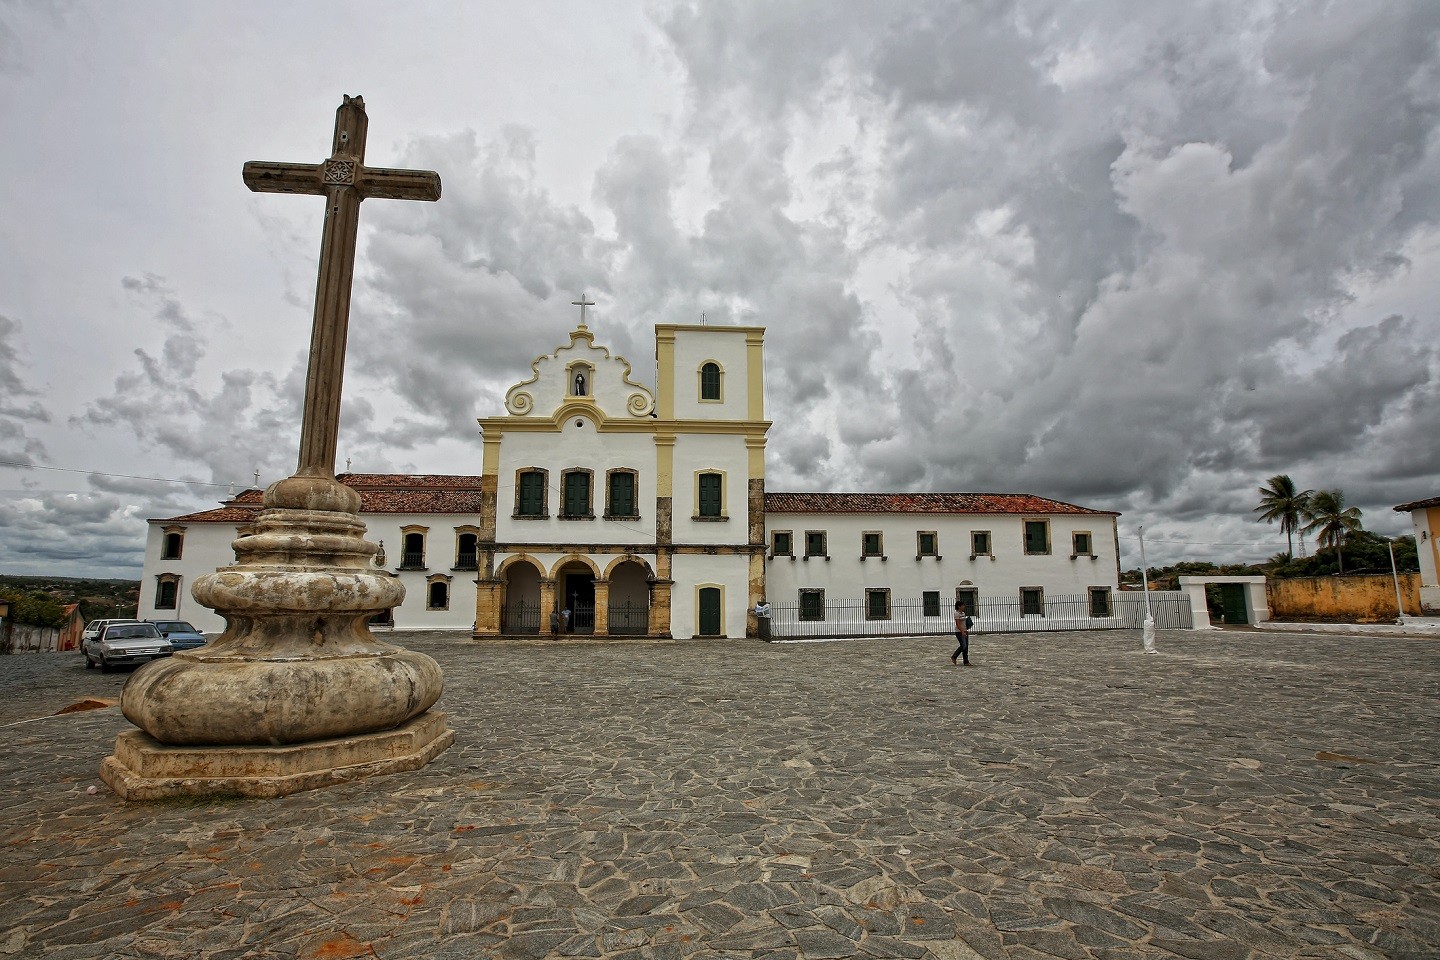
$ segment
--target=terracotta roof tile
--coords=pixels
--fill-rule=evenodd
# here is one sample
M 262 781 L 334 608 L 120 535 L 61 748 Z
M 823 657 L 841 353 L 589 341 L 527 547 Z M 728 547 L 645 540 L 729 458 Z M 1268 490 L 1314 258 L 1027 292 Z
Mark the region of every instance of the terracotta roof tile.
M 1436 507 L 1440 507 L 1440 497 L 1433 497 L 1398 505 L 1392 508 L 1395 512 L 1408 512 L 1420 509 L 1427 509 Z
M 1117 512 L 1096 510 L 1028 494 L 960 493 L 765 493 L 766 513 L 914 513 L 977 514 L 1073 514 L 1119 516 Z
M 336 478 L 361 494 L 361 514 L 479 514 L 482 506 L 481 477 L 451 475 L 349 474 L 343 474 Z M 263 491 L 249 488 L 218 508 L 171 518 L 151 519 L 150 523 L 248 523 L 255 519 L 262 508 Z

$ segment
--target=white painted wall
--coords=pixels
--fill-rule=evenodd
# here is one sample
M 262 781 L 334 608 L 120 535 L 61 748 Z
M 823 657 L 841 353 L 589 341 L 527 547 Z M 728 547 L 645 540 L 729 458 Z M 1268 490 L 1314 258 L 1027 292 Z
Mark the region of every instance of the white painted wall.
M 561 434 L 505 433 L 501 439 L 497 497 L 497 541 L 529 543 L 590 543 L 653 544 L 655 539 L 656 457 L 653 439 L 649 434 L 598 433 L 593 419 L 573 416 L 567 420 Z M 594 520 L 560 520 L 562 471 L 576 466 L 593 470 Z M 548 518 L 515 520 L 516 471 L 529 466 L 549 470 Z M 637 470 L 637 500 L 640 520 L 605 520 L 606 470 L 622 467 Z
M 771 603 L 796 603 L 799 589 L 825 589 L 827 599 L 863 599 L 865 588 L 890 588 L 893 600 L 918 599 L 925 590 L 938 590 L 953 603 L 954 589 L 967 580 L 984 596 L 1018 600 L 1020 587 L 1042 587 L 1046 597 L 1083 596 L 1091 586 L 1118 589 L 1115 537 L 1111 517 L 1088 515 L 1035 515 L 1028 517 L 1005 515 L 885 514 L 771 514 L 766 516 L 767 548 L 774 530 L 792 531 L 795 558 L 773 557 L 767 560 L 766 591 Z M 1051 554 L 1032 557 L 1024 553 L 1023 524 L 1024 519 L 1050 520 Z M 825 530 L 830 560 L 804 558 L 805 532 Z M 867 531 L 882 532 L 885 560 L 861 558 L 861 534 Z M 990 530 L 993 556 L 970 559 L 971 531 Z M 916 560 L 918 531 L 936 531 L 939 557 Z M 1094 556 L 1071 559 L 1072 532 L 1090 531 Z
M 748 418 L 748 363 L 745 328 L 708 327 L 701 329 L 680 329 L 676 331 L 675 348 L 675 416 L 680 419 L 741 420 Z M 722 375 L 721 402 L 700 401 L 700 366 L 708 360 L 720 364 Z
M 701 555 L 677 554 L 672 557 L 672 577 L 675 582 L 672 593 L 672 636 L 677 639 L 691 639 L 695 637 L 698 624 L 698 589 L 703 586 L 719 586 L 722 590 L 722 630 L 728 638 L 744 638 L 746 629 L 749 600 L 748 556 L 740 555 Z
M 366 527 L 365 537 L 373 542 L 383 541 L 386 558 L 385 570 L 396 573 L 406 590 L 405 600 L 394 612 L 395 629 L 468 629 L 473 625 L 476 597 L 475 570 L 453 570 L 456 559 L 459 526 L 478 526 L 480 517 L 473 514 L 361 514 Z M 397 571 L 403 556 L 403 527 L 412 525 L 427 527 L 425 558 L 426 569 L 422 571 Z M 428 577 L 437 574 L 450 576 L 450 601 L 447 609 L 427 610 Z
M 140 594 L 138 618 L 143 619 L 179 619 L 188 621 L 203 633 L 214 634 L 224 629 L 224 620 L 217 614 L 201 606 L 191 597 L 190 588 L 197 577 L 234 563 L 235 557 L 231 544 L 237 536 L 238 526 L 233 523 L 194 523 L 173 525 L 185 527 L 183 549 L 179 560 L 162 560 L 163 528 L 172 524 L 164 522 L 151 522 L 148 527 Z M 181 578 L 177 592 L 177 610 L 155 610 L 157 577 L 165 574 L 178 574 Z
M 748 456 L 743 437 L 705 434 L 683 434 L 676 438 L 673 463 L 672 540 L 678 544 L 743 544 L 748 542 Z M 696 490 L 696 473 L 715 470 L 724 473 L 724 510 L 727 520 L 723 521 L 693 519 L 698 509 Z
M 1423 610 L 1427 612 L 1440 610 L 1440 577 L 1437 573 L 1440 562 L 1440 542 L 1436 539 L 1440 530 L 1440 508 L 1422 508 L 1411 511 L 1412 529 L 1416 541 L 1421 577 L 1420 597 Z

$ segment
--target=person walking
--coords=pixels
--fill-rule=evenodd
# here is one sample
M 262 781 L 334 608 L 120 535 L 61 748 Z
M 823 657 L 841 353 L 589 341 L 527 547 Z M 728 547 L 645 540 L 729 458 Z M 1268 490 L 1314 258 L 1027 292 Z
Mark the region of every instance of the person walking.
M 560 624 L 560 614 L 558 610 L 552 610 L 550 617 L 550 631 L 552 640 L 558 639 Z
M 969 659 L 969 631 L 974 622 L 968 614 L 962 601 L 957 600 L 955 604 L 955 612 L 954 621 L 956 638 L 959 644 L 950 659 L 953 665 L 957 664 L 957 659 L 962 659 L 964 668 L 973 666 Z

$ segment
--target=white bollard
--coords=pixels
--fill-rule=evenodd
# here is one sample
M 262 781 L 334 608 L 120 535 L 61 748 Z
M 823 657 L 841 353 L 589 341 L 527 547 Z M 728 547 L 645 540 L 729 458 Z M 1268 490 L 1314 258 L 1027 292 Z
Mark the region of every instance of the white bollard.
M 1143 653 L 1152 654 L 1159 652 L 1155 649 L 1155 629 L 1153 617 L 1147 615 L 1143 623 L 1142 637 Z

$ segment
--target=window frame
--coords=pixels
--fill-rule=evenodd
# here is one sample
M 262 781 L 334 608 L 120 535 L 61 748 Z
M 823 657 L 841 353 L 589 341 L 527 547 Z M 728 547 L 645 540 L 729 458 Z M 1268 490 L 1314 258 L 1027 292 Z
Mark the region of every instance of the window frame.
M 885 560 L 883 531 L 872 530 L 861 532 L 861 552 L 860 557 L 861 561 L 873 557 Z M 874 538 L 875 550 L 871 551 L 871 538 Z
M 793 559 L 794 555 L 794 551 L 793 530 L 785 530 L 771 531 L 771 557 L 787 556 Z M 783 552 L 778 548 L 777 538 L 783 536 L 786 540 L 786 548 Z
M 560 511 L 556 516 L 562 520 L 594 520 L 594 499 L 595 487 L 593 470 L 585 467 L 571 467 L 561 470 L 560 499 Z M 585 512 L 570 512 L 570 487 L 574 477 L 585 477 Z
M 162 527 L 161 560 L 181 560 L 183 556 L 186 528 L 173 526 Z M 172 539 L 175 547 L 172 550 Z
M 865 614 L 867 622 L 892 620 L 891 599 L 891 593 L 890 588 L 865 588 Z M 883 615 L 876 615 L 874 608 L 874 601 L 878 598 L 883 601 Z
M 694 505 L 693 520 L 707 522 L 727 522 L 729 518 L 726 508 L 728 500 L 728 478 L 725 471 L 711 468 L 695 471 L 694 478 Z M 707 514 L 702 512 L 703 503 L 701 487 L 702 479 L 707 477 L 717 477 L 719 486 L 718 499 L 718 514 Z
M 932 591 L 922 591 L 922 617 L 940 617 L 944 615 L 941 611 L 940 591 L 936 590 Z
M 825 622 L 825 592 L 823 588 L 799 588 L 798 593 L 797 620 L 801 622 Z M 811 601 L 817 608 L 813 615 L 807 615 L 807 598 L 811 598 Z
M 412 524 L 401 527 L 400 531 L 401 537 L 401 547 L 400 564 L 397 569 L 414 571 L 428 569 L 427 561 L 428 553 L 428 539 L 429 527 L 420 525 Z M 419 551 L 410 549 L 411 537 L 418 537 L 420 546 Z M 418 563 L 412 558 L 418 557 Z
M 549 518 L 549 492 L 548 469 L 536 466 L 519 467 L 515 472 L 515 499 L 512 519 L 522 520 L 545 519 Z M 528 475 L 538 475 L 540 502 L 538 513 L 527 513 L 522 510 L 524 503 L 523 491 L 524 479 Z
M 178 574 L 168 573 L 156 576 L 156 589 L 153 606 L 155 610 L 179 610 L 179 588 L 182 577 Z M 165 602 L 165 591 L 168 586 L 169 594 L 168 603 Z
M 1022 523 L 1022 545 L 1025 556 L 1047 556 L 1052 554 L 1052 544 L 1050 522 L 1048 518 L 1023 518 Z M 1044 545 L 1042 550 L 1031 550 L 1030 528 L 1033 523 L 1043 527 Z
M 724 367 L 718 360 L 708 359 L 701 363 L 697 369 L 697 398 L 699 403 L 724 403 Z M 715 368 L 715 397 L 706 397 L 705 371 L 708 366 Z
M 604 518 L 609 519 L 617 519 L 638 520 L 640 516 L 639 509 L 639 494 L 638 471 L 632 468 L 613 468 L 606 471 L 606 493 Z M 631 511 L 627 513 L 614 511 L 614 481 L 616 477 L 621 475 L 628 476 L 630 480 Z
M 1087 607 L 1092 618 L 1110 618 L 1114 616 L 1111 588 L 1107 586 L 1097 587 L 1087 587 L 1088 602 Z M 1097 597 L 1104 599 L 1104 612 L 1096 612 L 1095 601 Z
M 1093 533 L 1087 530 L 1072 531 L 1072 547 L 1071 560 L 1075 559 L 1081 556 L 1095 558 Z M 1086 544 L 1086 549 L 1081 551 L 1079 541 L 1081 537 L 1085 538 Z
M 939 559 L 940 555 L 939 550 L 938 531 L 931 530 L 927 531 L 917 531 L 916 538 L 916 555 L 917 559 L 932 557 Z M 927 536 L 931 539 L 931 550 L 927 552 L 924 548 L 924 540 Z
M 971 542 L 971 551 L 970 560 L 983 556 L 994 558 L 994 539 L 992 530 L 970 530 Z M 986 550 L 982 551 L 978 549 L 977 537 L 984 537 Z
M 827 560 L 829 559 L 828 550 L 828 541 L 827 530 L 805 530 L 805 551 L 803 559 L 807 561 L 813 557 L 822 557 Z M 818 553 L 811 550 L 811 537 L 818 537 L 821 549 Z
M 448 611 L 452 600 L 452 592 L 451 588 L 452 578 L 444 574 L 435 574 L 427 577 L 425 594 L 426 598 L 425 610 L 430 611 Z M 433 603 L 434 590 L 438 586 L 444 587 L 444 605 L 437 605 Z
M 463 525 L 455 528 L 455 558 L 452 570 L 468 571 L 479 569 L 479 528 L 472 525 Z M 473 558 L 468 564 L 463 562 L 464 553 L 463 544 L 466 536 L 473 538 L 474 542 Z
M 979 605 L 980 605 L 978 587 L 956 587 L 955 598 L 956 602 L 961 602 L 964 613 L 974 618 L 978 616 Z
M 1023 586 L 1019 588 L 1020 604 L 1020 614 L 1022 618 L 1030 616 L 1046 617 L 1045 609 L 1044 588 L 1040 586 Z M 1026 603 L 1027 594 L 1034 594 L 1038 599 L 1038 612 L 1027 612 Z

